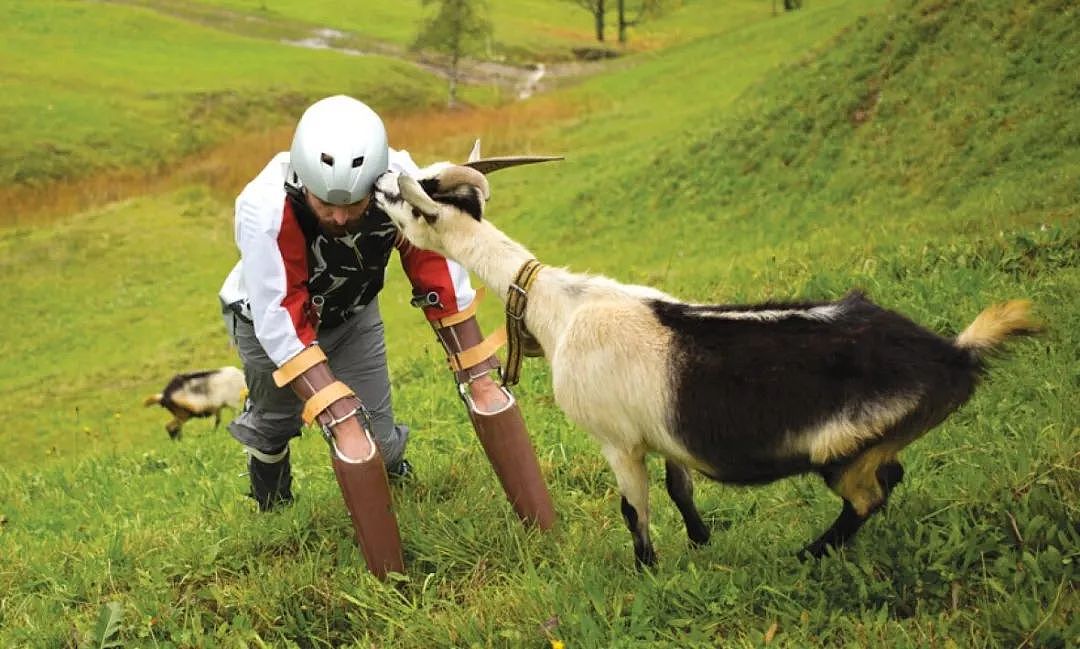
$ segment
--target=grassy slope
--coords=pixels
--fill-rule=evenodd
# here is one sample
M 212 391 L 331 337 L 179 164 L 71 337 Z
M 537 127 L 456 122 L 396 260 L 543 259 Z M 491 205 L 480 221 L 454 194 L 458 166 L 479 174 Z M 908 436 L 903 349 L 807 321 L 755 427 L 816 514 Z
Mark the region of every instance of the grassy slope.
M 315 25 L 333 25 L 335 29 L 407 47 L 414 41 L 420 23 L 435 12 L 435 6 L 423 7 L 421 0 L 376 0 L 364 2 L 360 10 L 343 9 L 342 3 L 335 0 L 284 0 L 269 2 L 258 0 L 195 0 L 203 4 L 226 7 L 248 14 L 299 21 Z M 560 0 L 517 0 L 513 2 L 489 2 L 489 16 L 494 27 L 492 49 L 495 55 L 510 55 L 516 60 L 567 58 L 573 45 L 591 45 L 592 23 L 588 13 L 571 3 Z
M 154 169 L 216 141 L 244 126 L 262 128 L 288 122 L 315 97 L 342 91 L 373 98 L 380 110 L 423 107 L 444 101 L 443 83 L 408 64 L 377 56 L 349 57 L 244 38 L 177 20 L 144 9 L 121 5 L 48 1 L 28 3 L 0 0 L 6 19 L 0 27 L 0 68 L 7 90 L 0 98 L 0 129 L 5 135 L 5 145 L 0 153 L 0 181 L 26 183 L 81 176 L 104 169 L 133 167 Z
M 418 428 L 411 454 L 423 473 L 398 500 L 411 578 L 399 591 L 379 586 L 363 574 L 319 439 L 310 434 L 294 445 L 302 501 L 280 516 L 256 517 L 242 500 L 241 455 L 227 436 L 194 423 L 182 444 L 165 444 L 164 413 L 134 405 L 174 368 L 230 361 L 206 286 L 215 286 L 230 263 L 228 210 L 199 188 L 114 206 L 53 227 L 4 231 L 0 249 L 10 314 L 0 330 L 4 358 L 35 361 L 0 366 L 0 424 L 9 443 L 0 474 L 0 554 L 11 558 L 0 571 L 0 645 L 55 646 L 90 628 L 104 601 L 123 602 L 127 644 L 194 646 L 371 642 L 401 646 L 542 646 L 541 623 L 558 617 L 552 634 L 573 646 L 752 646 L 775 621 L 778 646 L 1062 646 L 1077 639 L 1075 578 L 1077 459 L 1078 244 L 1076 128 L 1074 87 L 1062 73 L 1079 63 L 1064 6 L 1045 1 L 1031 14 L 1011 13 L 1003 0 L 973 14 L 951 3 L 901 2 L 861 23 L 819 56 L 805 48 L 841 27 L 860 3 L 838 3 L 735 29 L 585 86 L 566 100 L 588 104 L 588 114 L 531 137 L 538 147 L 572 154 L 562 166 L 500 175 L 491 216 L 549 261 L 646 282 L 700 301 L 836 295 L 854 284 L 941 331 L 956 331 L 990 300 L 1031 295 L 1051 328 L 1040 341 L 1018 345 L 973 402 L 907 454 L 908 477 L 885 513 L 843 558 L 802 566 L 788 554 L 827 523 L 837 506 L 815 479 L 799 479 L 752 491 L 700 485 L 699 504 L 717 531 L 711 547 L 689 552 L 673 509 L 657 487 L 654 532 L 662 562 L 655 574 L 634 574 L 610 476 L 591 443 L 553 409 L 542 364 L 531 360 L 519 392 L 563 521 L 558 535 L 524 534 L 507 510 L 452 395 L 430 335 L 405 306 L 400 273 L 394 272 L 384 300 L 400 417 Z M 761 82 L 763 71 L 785 59 L 799 63 Z M 854 118 L 877 89 L 881 93 L 868 118 Z

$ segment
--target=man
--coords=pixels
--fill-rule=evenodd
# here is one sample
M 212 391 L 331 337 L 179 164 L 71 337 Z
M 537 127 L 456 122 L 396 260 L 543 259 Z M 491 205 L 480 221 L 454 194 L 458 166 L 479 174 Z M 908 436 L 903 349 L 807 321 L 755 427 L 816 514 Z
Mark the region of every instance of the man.
M 229 425 L 230 432 L 246 448 L 252 496 L 262 512 L 292 500 L 289 441 L 300 434 L 301 422 L 318 422 L 330 446 L 332 465 L 370 570 L 380 576 L 403 569 L 397 524 L 391 509 L 386 476 L 404 477 L 412 471 L 404 456 L 409 428 L 394 424 L 382 323 L 377 300 L 391 252 L 396 247 L 415 294 L 449 356 L 474 423 L 476 413 L 499 413 L 495 428 L 509 439 L 529 440 L 511 394 L 496 384 L 489 373 L 498 366 L 493 345 L 485 343 L 473 316 L 476 295 L 463 268 L 434 253 L 417 249 L 404 241 L 370 196 L 376 179 L 389 169 L 424 179 L 424 174 L 406 152 L 389 149 L 383 123 L 375 112 L 357 99 L 338 95 L 315 102 L 298 121 L 290 151 L 279 153 L 236 198 L 235 237 L 241 256 L 220 290 L 225 321 L 243 362 L 249 395 L 244 411 Z M 521 499 L 507 489 L 512 501 L 526 499 L 538 520 L 551 521 L 550 500 L 537 469 L 522 471 L 532 485 Z M 526 453 L 520 445 L 509 452 L 517 457 Z

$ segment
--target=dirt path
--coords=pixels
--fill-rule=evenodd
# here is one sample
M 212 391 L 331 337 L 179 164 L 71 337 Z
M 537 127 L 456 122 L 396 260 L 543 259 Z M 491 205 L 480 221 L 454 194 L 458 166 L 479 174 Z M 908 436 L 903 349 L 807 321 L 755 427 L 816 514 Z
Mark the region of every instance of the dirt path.
M 415 53 L 400 45 L 328 27 L 272 18 L 265 15 L 239 12 L 221 7 L 214 7 L 185 0 L 100 0 L 109 3 L 137 6 L 209 28 L 304 48 L 329 50 L 350 56 L 376 55 L 396 58 L 410 62 L 430 73 L 446 79 L 451 72 L 433 56 Z M 561 80 L 589 75 L 605 67 L 603 62 L 537 63 L 529 65 L 515 65 L 489 61 L 466 59 L 459 64 L 459 82 L 472 85 L 497 85 L 509 95 L 523 100 L 550 88 Z
M 64 191 L 57 191 L 54 186 L 11 185 L 0 188 L 0 201 L 25 207 L 0 217 L 0 226 L 42 223 L 93 207 L 195 181 L 206 185 L 215 193 L 229 194 L 246 179 L 233 178 L 238 169 L 254 169 L 287 138 L 292 126 L 275 131 L 254 133 L 252 141 L 223 142 L 185 158 L 175 161 L 160 173 L 147 174 L 145 170 L 127 169 L 96 172 L 87 177 L 64 179 Z M 435 61 L 421 57 L 401 46 L 319 26 L 307 25 L 209 6 L 187 0 L 96 0 L 102 3 L 134 6 L 213 29 L 305 48 L 332 50 L 348 56 L 380 55 L 406 60 L 430 73 L 446 78 L 449 72 Z M 496 85 L 516 101 L 506 109 L 530 111 L 533 105 L 524 101 L 567 80 L 578 79 L 616 66 L 629 64 L 629 60 L 611 59 L 599 62 L 539 63 L 529 66 L 508 65 L 496 62 L 469 60 L 461 68 L 460 80 L 465 84 Z M 450 123 L 461 129 L 471 130 L 475 125 L 468 123 L 470 111 L 447 111 L 437 115 L 439 123 Z M 389 115 L 388 119 L 413 120 L 402 129 L 413 129 L 432 121 L 431 116 Z M 238 162 L 238 154 L 252 156 L 251 161 Z

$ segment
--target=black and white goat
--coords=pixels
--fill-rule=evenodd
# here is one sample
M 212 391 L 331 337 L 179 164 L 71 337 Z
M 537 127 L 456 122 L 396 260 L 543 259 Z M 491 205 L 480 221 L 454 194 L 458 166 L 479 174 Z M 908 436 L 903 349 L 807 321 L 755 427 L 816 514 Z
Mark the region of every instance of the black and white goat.
M 247 394 L 245 379 L 242 370 L 232 366 L 225 366 L 217 369 L 178 374 L 171 379 L 162 392 L 148 397 L 144 401 L 145 406 L 160 405 L 173 415 L 173 419 L 166 424 L 166 430 L 172 439 L 180 438 L 182 425 L 190 418 L 213 416 L 215 430 L 220 424 L 221 410 L 226 407 L 239 410 L 242 406 Z
M 693 502 L 690 468 L 721 482 L 750 485 L 808 472 L 818 473 L 843 500 L 842 511 L 831 527 L 801 552 L 814 557 L 849 540 L 873 512 L 882 507 L 904 473 L 896 454 L 969 399 L 983 371 L 983 356 L 1009 337 L 1033 331 L 1028 301 L 1012 301 L 986 309 L 954 340 L 946 339 L 854 292 L 837 302 L 742 305 L 705 305 L 685 303 L 654 289 L 543 266 L 528 291 L 524 321 L 550 361 L 555 400 L 569 418 L 596 437 L 617 479 L 625 521 L 631 532 L 638 565 L 655 563 L 650 535 L 645 455 L 652 450 L 666 457 L 666 489 L 683 516 L 691 541 L 701 545 L 710 535 Z M 448 165 L 438 178 L 421 183 L 389 172 L 378 181 L 376 199 L 413 245 L 437 251 L 462 263 L 505 300 L 519 270 L 534 256 L 481 217 L 489 191 L 485 177 L 470 169 Z

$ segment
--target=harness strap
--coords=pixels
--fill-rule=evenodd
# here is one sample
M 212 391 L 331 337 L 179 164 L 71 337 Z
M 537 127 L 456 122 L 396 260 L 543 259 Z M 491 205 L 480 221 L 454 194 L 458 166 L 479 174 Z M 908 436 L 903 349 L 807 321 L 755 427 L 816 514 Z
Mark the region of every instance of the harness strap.
M 506 303 L 507 359 L 503 374 L 502 386 L 507 387 L 516 385 L 520 378 L 520 369 L 523 356 L 523 339 L 530 336 L 524 321 L 524 316 L 527 305 L 527 294 L 543 265 L 535 259 L 530 259 L 521 266 L 509 288 Z

